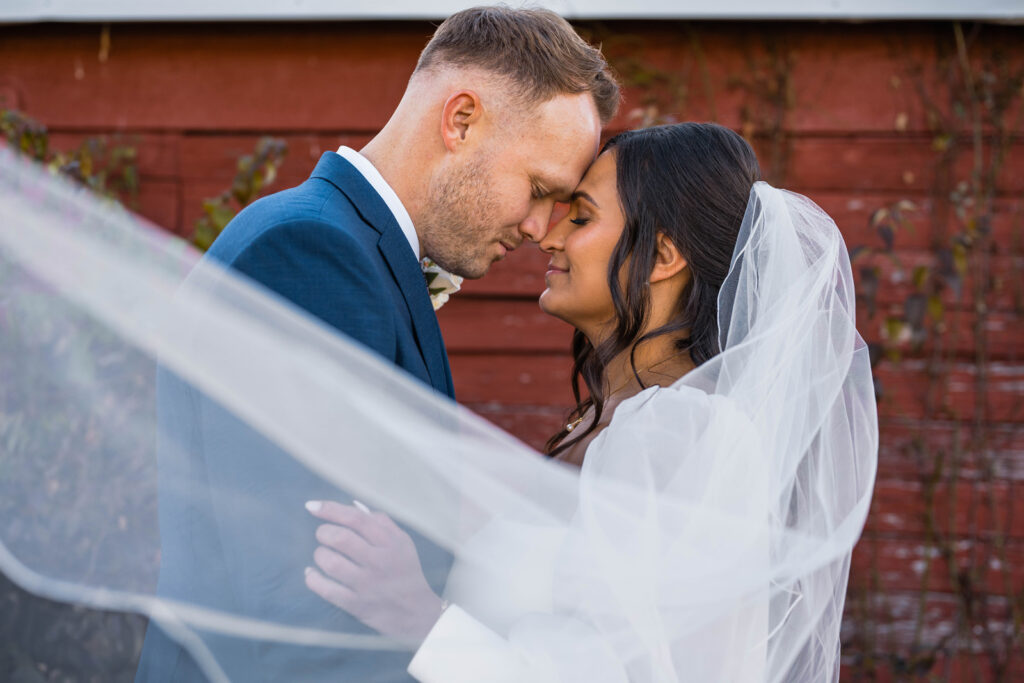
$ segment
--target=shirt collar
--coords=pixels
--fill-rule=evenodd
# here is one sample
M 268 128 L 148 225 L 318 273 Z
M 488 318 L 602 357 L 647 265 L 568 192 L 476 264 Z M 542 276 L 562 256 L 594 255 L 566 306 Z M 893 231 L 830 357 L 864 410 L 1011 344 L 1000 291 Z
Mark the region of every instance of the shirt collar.
M 339 155 L 352 164 L 364 177 L 381 197 L 390 210 L 408 241 L 413 252 L 417 259 L 421 259 L 419 240 L 411 218 L 398 196 L 380 173 L 367 158 L 353 149 L 342 145 L 337 151 Z

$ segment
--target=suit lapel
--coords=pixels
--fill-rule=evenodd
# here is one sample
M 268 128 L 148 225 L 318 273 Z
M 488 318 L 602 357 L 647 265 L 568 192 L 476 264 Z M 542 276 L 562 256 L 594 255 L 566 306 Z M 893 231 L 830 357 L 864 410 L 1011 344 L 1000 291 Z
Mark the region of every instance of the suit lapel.
M 394 229 L 384 231 L 378 243 L 378 248 L 397 282 L 408 307 L 421 353 L 424 357 L 433 386 L 442 392 L 450 393 L 447 378 L 447 360 L 437 318 L 432 306 L 422 270 L 411 250 L 408 241 L 396 224 Z
M 342 157 L 333 152 L 325 152 L 312 175 L 330 182 L 346 195 L 366 221 L 380 233 L 378 248 L 401 292 L 410 315 L 418 347 L 426 365 L 432 386 L 439 391 L 453 396 L 450 372 L 443 341 L 421 267 L 405 235 L 385 202 L 358 170 Z

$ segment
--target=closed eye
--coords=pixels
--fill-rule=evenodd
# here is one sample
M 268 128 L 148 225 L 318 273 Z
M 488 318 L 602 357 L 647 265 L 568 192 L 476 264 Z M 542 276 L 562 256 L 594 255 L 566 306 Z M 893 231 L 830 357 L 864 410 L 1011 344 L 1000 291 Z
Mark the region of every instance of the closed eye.
M 528 178 L 531 186 L 531 198 L 534 200 L 539 200 L 547 198 L 551 195 L 550 184 L 539 177 L 531 174 Z
M 583 226 L 587 224 L 590 219 L 586 218 L 576 218 L 574 219 L 570 219 L 570 222 L 574 224 L 579 226 Z

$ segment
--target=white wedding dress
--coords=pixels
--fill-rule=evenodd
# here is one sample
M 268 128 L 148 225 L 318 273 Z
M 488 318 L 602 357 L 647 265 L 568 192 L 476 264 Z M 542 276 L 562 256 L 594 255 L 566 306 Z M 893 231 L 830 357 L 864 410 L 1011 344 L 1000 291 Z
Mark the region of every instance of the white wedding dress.
M 464 552 L 492 560 L 482 566 L 456 560 L 444 597 L 451 603 L 412 660 L 408 671 L 422 683 L 468 683 L 476 681 L 564 681 L 566 663 L 544 655 L 572 644 L 560 641 L 562 623 L 556 623 L 539 638 L 540 624 L 556 613 L 573 613 L 575 602 L 594 600 L 607 589 L 578 585 L 576 577 L 559 575 L 560 555 L 565 551 L 570 563 L 579 550 L 565 547 L 578 536 L 563 528 L 508 523 L 495 520 L 467 541 Z M 570 665 L 575 679 L 598 683 L 637 680 L 763 681 L 768 633 L 768 588 L 735 603 L 735 609 L 671 645 L 671 670 L 654 677 L 641 661 L 639 670 L 631 670 L 631 662 L 611 651 L 591 650 Z M 757 451 L 757 438 L 748 422 L 731 410 L 710 410 L 707 396 L 683 384 L 668 388 L 651 387 L 620 403 L 608 428 L 594 439 L 583 462 L 581 478 L 613 476 L 628 481 L 629 474 L 602 471 L 624 463 L 616 455 L 623 447 L 635 451 L 638 444 L 652 443 L 649 429 L 688 410 L 695 426 L 713 419 L 729 422 L 728 428 L 742 434 L 737 454 L 746 460 Z M 658 472 L 666 486 L 701 487 L 684 460 L 703 457 L 705 453 L 690 453 L 682 458 L 667 442 L 658 442 L 669 448 L 662 459 L 666 470 Z M 765 495 L 769 489 L 756 483 L 767 478 L 761 462 L 747 462 L 749 485 L 737 480 L 731 505 L 741 508 L 765 508 L 768 502 L 751 494 L 758 489 Z M 768 566 L 767 536 L 762 543 L 753 542 L 739 562 Z M 726 659 L 706 656 L 724 648 L 731 654 Z M 704 403 L 706 411 L 693 410 Z M 644 577 L 636 575 L 638 586 Z
M 422 386 L 319 322 L 230 271 L 225 272 L 139 219 L 0 150 L 0 571 L 28 590 L 59 600 L 145 614 L 187 649 L 210 680 L 228 681 L 239 641 L 251 641 L 253 657 L 271 657 L 296 681 L 344 680 L 344 669 L 313 671 L 302 652 L 337 652 L 340 663 L 358 654 L 372 668 L 375 654 L 409 649 L 411 673 L 425 683 L 471 681 L 818 683 L 838 678 L 839 638 L 850 556 L 868 513 L 877 457 L 877 421 L 867 349 L 856 330 L 850 257 L 835 224 L 808 199 L 756 183 L 719 302 L 720 354 L 667 388 L 651 388 L 620 404 L 611 423 L 591 444 L 581 470 L 545 458 L 468 411 Z M 449 607 L 418 651 L 339 618 L 320 600 L 306 612 L 294 606 L 313 602 L 301 579 L 315 546 L 315 520 L 293 513 L 307 500 L 340 490 L 386 513 L 455 559 L 448 578 Z M 303 486 L 280 510 L 228 471 L 218 484 L 182 465 L 175 487 L 160 489 L 158 473 L 178 456 L 155 451 L 157 366 L 174 374 L 271 447 L 264 449 L 268 472 L 302 470 Z M 161 535 L 155 500 L 168 495 L 199 517 L 213 500 L 235 529 L 250 530 L 237 546 L 280 559 L 247 604 L 282 606 L 254 613 L 225 600 L 167 596 L 157 591 Z M 302 551 L 260 545 L 262 531 L 283 524 L 276 538 L 295 539 Z

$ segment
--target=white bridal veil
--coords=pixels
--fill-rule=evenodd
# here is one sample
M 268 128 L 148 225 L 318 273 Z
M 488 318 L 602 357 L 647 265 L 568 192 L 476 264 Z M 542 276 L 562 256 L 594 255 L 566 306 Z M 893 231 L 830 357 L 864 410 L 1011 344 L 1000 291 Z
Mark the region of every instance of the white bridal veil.
M 463 664 L 474 680 L 629 681 L 824 681 L 838 678 L 840 625 L 851 552 L 867 515 L 876 466 L 877 424 L 867 350 L 855 327 L 853 284 L 845 245 L 834 223 L 806 197 L 755 184 L 720 304 L 721 354 L 668 388 L 650 389 L 621 406 L 610 427 L 593 442 L 581 471 L 543 458 L 515 439 L 414 381 L 267 291 L 202 260 L 190 248 L 109 203 L 0 150 L 0 570 L 25 589 L 53 599 L 147 614 L 213 679 L 384 680 L 373 673 L 410 660 L 413 646 L 388 640 L 343 615 L 303 587 L 302 569 L 311 562 L 316 522 L 301 507 L 306 499 L 355 498 L 392 516 L 416 537 L 428 576 L 449 583 L 449 599 L 490 637 L 491 656 L 480 660 L 480 632 L 455 629 L 427 640 L 434 658 Z M 521 615 L 491 607 L 526 594 Z

